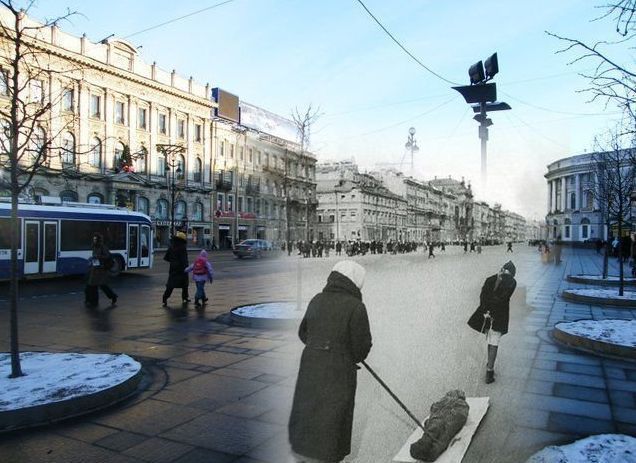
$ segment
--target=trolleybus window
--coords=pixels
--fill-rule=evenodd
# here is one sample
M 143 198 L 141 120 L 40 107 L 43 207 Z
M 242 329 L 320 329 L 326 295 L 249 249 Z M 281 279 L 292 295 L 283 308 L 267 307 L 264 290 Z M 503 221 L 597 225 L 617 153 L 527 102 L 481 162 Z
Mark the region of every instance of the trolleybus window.
M 10 236 L 10 219 L 6 218 L 0 218 L 0 249 L 11 249 Z M 18 234 L 18 249 L 21 248 L 21 228 Z
M 61 251 L 90 250 L 92 247 L 92 238 L 95 233 L 101 233 L 104 238 L 104 242 L 109 249 L 114 250 L 119 250 L 126 249 L 126 223 L 116 222 L 77 221 L 71 220 L 62 220 L 61 225 Z

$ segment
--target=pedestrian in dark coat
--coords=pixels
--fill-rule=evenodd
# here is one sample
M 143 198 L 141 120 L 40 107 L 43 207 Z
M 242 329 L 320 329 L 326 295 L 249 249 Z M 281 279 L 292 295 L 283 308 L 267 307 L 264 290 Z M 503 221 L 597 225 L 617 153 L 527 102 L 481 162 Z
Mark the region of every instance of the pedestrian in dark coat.
M 166 288 L 162 299 L 164 307 L 167 305 L 167 301 L 171 294 L 174 288 L 181 288 L 182 296 L 182 303 L 190 302 L 188 295 L 188 287 L 189 281 L 187 273 L 184 272 L 188 266 L 188 260 L 186 242 L 186 236 L 184 232 L 177 232 L 172 239 L 172 242 L 163 259 L 170 263 L 168 280 L 166 284 Z
M 367 313 L 360 290 L 363 284 L 365 272 L 363 267 L 353 261 L 340 261 L 333 269 L 322 292 L 315 296 L 309 304 L 299 329 L 299 337 L 305 345 L 301 359 L 289 424 L 289 437 L 292 450 L 301 457 L 316 459 L 321 462 L 340 462 L 351 450 L 351 438 L 357 377 L 357 364 L 366 358 L 372 345 Z
M 516 273 L 516 269 L 512 261 L 508 261 L 498 273 L 487 278 L 482 288 L 480 296 L 480 304 L 468 321 L 469 326 L 479 332 L 486 334 L 488 346 L 488 360 L 486 374 L 486 383 L 494 383 L 494 365 L 500 338 L 508 332 L 509 322 L 509 301 L 516 287 L 516 281 L 514 277 Z
M 89 307 L 97 307 L 99 300 L 99 293 L 98 289 L 101 288 L 104 293 L 111 301 L 112 305 L 116 304 L 118 296 L 114 292 L 108 285 L 109 276 L 109 272 L 113 262 L 110 252 L 103 241 L 103 236 L 99 233 L 95 233 L 93 237 L 92 255 L 89 261 L 89 267 L 85 292 L 85 304 Z

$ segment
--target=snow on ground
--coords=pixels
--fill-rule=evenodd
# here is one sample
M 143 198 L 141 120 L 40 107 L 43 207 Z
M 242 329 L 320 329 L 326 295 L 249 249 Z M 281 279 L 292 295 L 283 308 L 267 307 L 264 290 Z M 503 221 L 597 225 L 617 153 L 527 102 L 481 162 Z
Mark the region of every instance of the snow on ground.
M 251 318 L 268 319 L 300 319 L 304 314 L 304 309 L 298 312 L 296 303 L 284 302 L 275 302 L 273 303 L 264 303 L 239 307 L 232 310 L 235 315 Z
M 589 437 L 564 446 L 553 446 L 547 447 L 531 457 L 526 463 L 636 463 L 636 439 L 625 435 L 613 434 L 604 434 Z
M 575 289 L 567 289 L 565 292 L 576 295 L 583 296 L 593 297 L 598 298 L 615 299 L 626 300 L 632 300 L 636 301 L 636 291 L 624 291 L 623 296 L 619 296 L 618 289 L 592 289 L 588 288 L 582 289 L 577 288 Z
M 564 332 L 577 336 L 588 338 L 597 341 L 618 345 L 630 347 L 636 347 L 636 320 L 629 320 L 607 319 L 605 320 L 581 320 L 573 322 L 564 322 L 556 324 L 555 327 Z
M 98 392 L 120 384 L 139 372 L 141 365 L 126 354 L 91 354 L 69 353 L 25 352 L 20 354 L 21 365 L 24 376 L 17 378 L 8 378 L 11 371 L 11 356 L 6 353 L 0 354 L 0 412 L 57 402 Z

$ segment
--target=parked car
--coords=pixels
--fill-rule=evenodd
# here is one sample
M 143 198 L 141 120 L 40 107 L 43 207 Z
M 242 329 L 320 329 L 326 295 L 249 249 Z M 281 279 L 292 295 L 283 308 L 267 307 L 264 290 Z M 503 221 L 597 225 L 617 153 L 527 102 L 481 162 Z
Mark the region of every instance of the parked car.
M 268 254 L 272 250 L 272 246 L 271 242 L 265 240 L 257 239 L 249 239 L 243 241 L 237 245 L 233 252 L 237 258 L 250 257 L 260 258 L 261 257 Z

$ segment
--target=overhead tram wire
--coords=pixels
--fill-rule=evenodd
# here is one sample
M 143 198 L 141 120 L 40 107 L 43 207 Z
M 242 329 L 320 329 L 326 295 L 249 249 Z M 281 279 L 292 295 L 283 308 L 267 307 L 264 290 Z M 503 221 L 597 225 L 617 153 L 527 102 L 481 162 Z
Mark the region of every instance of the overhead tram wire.
M 122 38 L 126 39 L 144 33 L 178 21 L 201 13 L 221 6 L 236 1 L 234 0 L 226 0 L 207 7 L 187 14 L 164 22 L 147 28 L 133 33 Z
M 392 40 L 412 59 L 423 68 L 430 73 L 443 81 L 452 85 L 462 85 L 452 81 L 442 76 L 427 66 L 416 57 L 400 43 L 374 15 L 362 1 L 363 0 L 357 0 L 369 15 Z
M 506 92 L 501 91 L 502 94 L 517 102 L 532 108 L 556 114 L 578 116 L 592 116 L 611 115 L 620 114 L 620 112 L 613 112 L 591 113 L 581 113 L 562 111 L 552 109 L 533 104 L 525 101 L 513 96 Z

